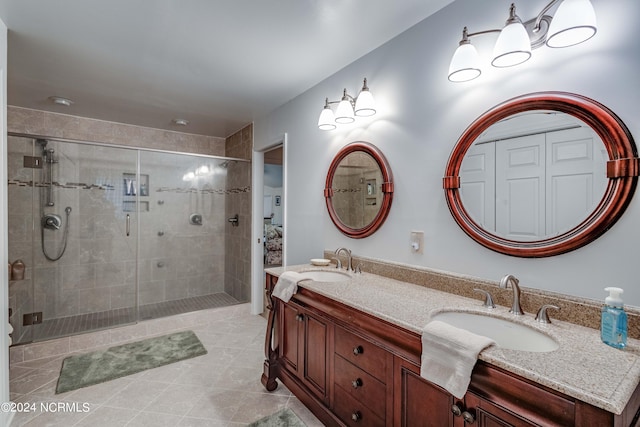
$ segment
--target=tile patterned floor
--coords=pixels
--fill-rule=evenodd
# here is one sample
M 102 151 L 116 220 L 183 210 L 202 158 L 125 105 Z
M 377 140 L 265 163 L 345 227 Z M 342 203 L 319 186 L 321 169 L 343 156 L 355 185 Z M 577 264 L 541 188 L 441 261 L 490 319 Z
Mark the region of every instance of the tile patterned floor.
M 21 362 L 13 362 L 10 367 L 10 388 L 12 401 L 18 404 L 36 404 L 36 412 L 17 412 L 10 427 L 43 427 L 47 426 L 82 427 L 150 426 L 160 427 L 242 426 L 289 406 L 309 427 L 323 426 L 282 384 L 272 393 L 266 392 L 259 381 L 262 371 L 264 336 L 267 321 L 262 317 L 251 315 L 249 303 L 143 322 L 145 329 L 160 335 L 158 325 L 162 325 L 165 333 L 189 329 L 194 331 L 208 350 L 206 355 L 63 394 L 55 395 L 55 388 L 62 361 L 69 353 Z M 48 408 L 63 408 L 50 412 L 40 410 L 42 403 Z M 64 407 L 78 410 L 64 411 Z
M 125 308 L 45 320 L 41 324 L 33 326 L 32 331 L 25 334 L 22 340 L 39 341 L 107 328 L 134 323 L 136 318 L 136 313 L 133 307 Z M 189 312 L 238 304 L 238 300 L 225 293 L 212 294 L 158 303 L 143 305 L 139 307 L 139 319 L 144 320 L 155 319 Z

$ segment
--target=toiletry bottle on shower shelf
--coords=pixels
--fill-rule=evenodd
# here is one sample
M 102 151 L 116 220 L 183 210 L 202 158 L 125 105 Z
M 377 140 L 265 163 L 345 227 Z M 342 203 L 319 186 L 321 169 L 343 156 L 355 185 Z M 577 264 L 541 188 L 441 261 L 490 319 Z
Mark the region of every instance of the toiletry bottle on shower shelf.
M 618 349 L 623 349 L 627 343 L 627 315 L 623 307 L 623 302 L 620 296 L 623 292 L 623 289 L 615 287 L 608 287 L 604 290 L 609 292 L 609 296 L 605 298 L 605 304 L 602 308 L 601 327 L 601 338 L 604 343 Z

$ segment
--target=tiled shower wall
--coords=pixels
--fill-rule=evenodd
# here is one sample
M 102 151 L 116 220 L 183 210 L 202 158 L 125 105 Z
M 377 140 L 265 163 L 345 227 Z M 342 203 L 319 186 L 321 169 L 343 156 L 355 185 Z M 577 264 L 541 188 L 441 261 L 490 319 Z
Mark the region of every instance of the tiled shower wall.
M 248 301 L 250 293 L 250 163 L 230 161 L 227 166 L 226 192 L 186 192 L 179 188 L 183 172 L 180 168 L 170 169 L 161 157 L 170 154 L 142 152 L 143 156 L 160 156 L 149 170 L 141 172 L 149 175 L 150 192 L 147 200 L 150 211 L 141 213 L 140 304 L 209 293 L 223 290 L 240 300 Z M 159 130 L 14 107 L 8 107 L 9 132 L 14 132 L 181 152 L 250 158 L 252 130 L 250 126 L 227 139 Z M 128 305 L 134 296 L 132 251 L 118 247 L 110 249 L 110 262 L 98 263 L 91 267 L 60 264 L 61 269 L 39 276 L 49 278 L 35 286 L 40 292 L 34 301 L 41 306 L 34 309 L 45 310 L 45 317 L 61 316 Z M 97 205 L 98 212 L 88 212 L 86 204 L 102 197 L 99 189 L 66 191 L 73 200 L 61 203 L 76 206 L 82 202 L 84 220 L 78 224 L 72 222 L 71 233 L 86 239 L 85 243 L 97 241 L 95 235 L 87 235 L 89 227 L 97 226 L 104 232 L 119 231 L 119 224 L 99 224 L 99 210 L 106 207 Z M 11 305 L 14 311 L 14 326 L 21 322 L 15 320 L 21 318 L 21 289 L 32 285 L 28 280 L 11 282 Z M 10 240 L 25 230 L 31 222 L 30 213 L 11 210 L 14 218 L 10 223 Z M 204 223 L 202 227 L 189 225 L 187 219 L 189 214 L 198 210 L 203 213 Z M 122 164 L 113 180 L 122 181 L 122 173 L 133 172 L 130 164 Z M 237 213 L 240 217 L 240 227 L 233 227 L 226 220 Z M 210 189 L 220 188 L 220 182 L 200 183 Z M 63 273 L 67 281 L 61 287 L 53 285 L 52 280 L 62 280 Z M 67 264 L 78 254 L 71 248 Z M 167 222 L 167 218 L 180 218 L 176 223 Z M 27 279 L 31 277 L 31 266 L 27 265 Z M 74 227 L 80 227 L 80 234 L 74 233 Z M 226 284 L 212 278 L 225 278 Z M 22 252 L 32 251 L 22 245 Z M 19 191 L 30 191 L 27 186 Z M 207 278 L 196 277 L 203 273 Z
M 225 236 L 226 243 L 225 274 L 225 292 L 241 301 L 250 301 L 251 287 L 251 205 L 251 191 L 231 193 L 227 198 L 226 213 L 228 219 L 238 214 L 239 221 L 237 227 L 227 226 Z M 249 125 L 227 138 L 225 156 L 251 160 L 253 144 L 253 126 Z M 227 184 L 229 188 L 238 188 L 251 183 L 251 168 L 241 168 L 239 164 L 230 163 L 227 174 Z

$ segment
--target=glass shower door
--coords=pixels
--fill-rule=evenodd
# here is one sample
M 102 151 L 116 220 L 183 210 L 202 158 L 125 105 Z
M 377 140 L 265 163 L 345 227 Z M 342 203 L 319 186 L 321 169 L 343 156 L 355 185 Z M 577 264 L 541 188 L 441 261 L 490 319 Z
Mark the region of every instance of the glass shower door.
M 138 155 L 136 150 L 96 145 L 13 137 L 9 141 L 9 151 L 13 153 L 15 147 L 31 144 L 31 159 L 26 160 L 19 154 L 9 156 L 9 171 L 18 177 L 17 188 L 27 187 L 30 193 L 9 190 L 9 211 L 31 205 L 30 219 L 24 220 L 30 236 L 21 235 L 21 240 L 9 235 L 9 254 L 17 257 L 30 251 L 32 258 L 26 265 L 27 281 L 11 280 L 10 303 L 15 305 L 11 322 L 21 333 L 14 336 L 14 342 L 18 343 L 48 339 L 135 322 L 137 318 L 137 221 L 140 183 L 137 171 Z M 19 218 L 13 218 L 9 225 L 11 231 Z M 33 177 L 30 182 L 21 181 L 29 174 Z M 10 190 L 13 183 L 11 174 L 9 178 Z

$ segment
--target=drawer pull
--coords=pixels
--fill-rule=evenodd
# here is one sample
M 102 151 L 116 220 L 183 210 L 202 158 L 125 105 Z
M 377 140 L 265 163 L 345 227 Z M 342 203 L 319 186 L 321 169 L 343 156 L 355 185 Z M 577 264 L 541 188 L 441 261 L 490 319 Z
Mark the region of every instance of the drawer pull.
M 464 418 L 465 423 L 469 424 L 473 424 L 475 422 L 475 418 L 473 414 L 467 411 L 464 411 L 462 414 L 463 420 Z
M 357 356 L 358 355 L 362 354 L 364 351 L 364 350 L 362 346 L 355 346 L 353 350 L 353 354 Z
M 295 316 L 295 319 L 300 322 L 303 322 L 304 318 L 304 315 L 303 314 L 299 314 Z
M 360 411 L 356 411 L 352 413 L 351 418 L 354 422 L 357 422 L 361 420 L 362 419 L 362 415 Z
M 462 415 L 462 410 L 458 404 L 453 404 L 451 408 L 451 413 L 452 411 L 453 415 L 457 417 Z
M 352 384 L 353 388 L 356 389 L 363 386 L 363 382 L 361 378 L 358 378 L 354 380 L 353 379 Z

